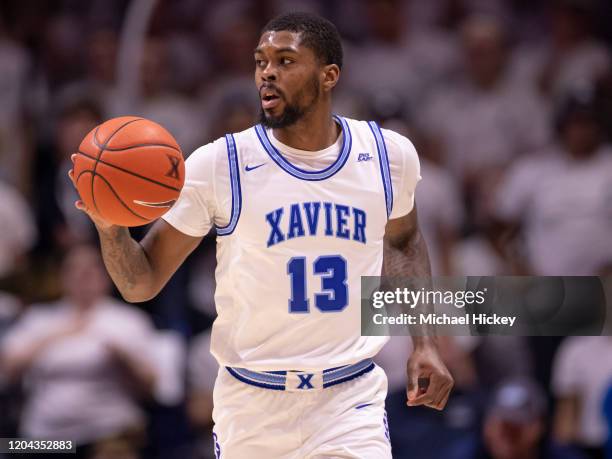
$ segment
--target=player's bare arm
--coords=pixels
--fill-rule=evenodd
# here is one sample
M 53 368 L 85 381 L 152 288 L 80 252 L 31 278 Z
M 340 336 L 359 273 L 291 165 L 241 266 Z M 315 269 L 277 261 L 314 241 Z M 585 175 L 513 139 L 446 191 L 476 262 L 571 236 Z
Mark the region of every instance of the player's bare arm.
M 449 372 L 439 356 L 434 337 L 423 334 L 425 336 L 412 336 L 414 350 L 407 364 L 408 383 L 407 388 L 408 406 L 423 405 L 440 410 L 446 405 L 453 385 L 453 380 Z M 389 220 L 385 229 L 385 243 L 383 272 L 386 276 L 422 279 L 427 279 L 431 277 L 431 269 L 426 245 L 418 225 L 416 206 L 410 213 L 400 218 Z
M 111 278 L 124 299 L 130 302 L 139 302 L 146 301 L 156 296 L 174 273 L 187 257 L 198 245 L 202 238 L 189 236 L 177 230 L 161 219 L 154 224 L 142 241 L 138 242 L 132 238 L 127 228 L 111 224 L 100 217 L 80 200 L 75 203 L 78 209 L 86 213 L 92 220 L 95 225 L 99 235 L 104 263 Z M 68 174 L 72 180 L 72 169 Z
M 155 297 L 186 258 L 197 246 L 202 238 L 189 236 L 177 230 L 160 218 L 153 226 L 140 243 L 132 239 L 127 228 L 120 227 L 98 228 L 104 262 L 113 281 L 126 301 L 135 302 L 145 301 Z

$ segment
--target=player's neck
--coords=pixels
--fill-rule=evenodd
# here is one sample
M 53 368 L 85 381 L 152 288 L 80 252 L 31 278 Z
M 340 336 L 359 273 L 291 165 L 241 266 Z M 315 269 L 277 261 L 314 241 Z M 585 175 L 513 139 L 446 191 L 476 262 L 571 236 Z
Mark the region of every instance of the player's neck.
M 293 125 L 285 128 L 273 129 L 273 135 L 277 140 L 286 145 L 296 149 L 308 151 L 317 151 L 322 150 L 334 144 L 339 136 L 341 128 L 334 120 L 329 110 L 323 114 L 317 111 L 313 111 L 305 116 Z

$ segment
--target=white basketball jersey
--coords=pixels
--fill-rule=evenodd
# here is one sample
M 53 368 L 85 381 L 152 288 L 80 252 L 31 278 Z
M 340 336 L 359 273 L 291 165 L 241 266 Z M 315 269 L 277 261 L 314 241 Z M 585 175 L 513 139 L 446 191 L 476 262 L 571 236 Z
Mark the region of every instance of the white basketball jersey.
M 225 225 L 217 225 L 217 286 L 215 299 L 218 315 L 213 325 L 211 350 L 221 365 L 249 368 L 255 370 L 282 370 L 293 369 L 316 371 L 356 362 L 375 355 L 388 339 L 384 337 L 364 337 L 360 335 L 360 276 L 380 276 L 382 268 L 385 225 L 392 212 L 394 196 L 387 147 L 377 124 L 335 117 L 342 128 L 342 145 L 335 161 L 323 170 L 305 170 L 289 162 L 270 140 L 271 133 L 259 125 L 225 138 L 231 188 L 231 213 Z M 187 234 L 176 215 L 189 206 L 179 205 L 164 218 Z M 414 181 L 419 179 L 417 161 Z

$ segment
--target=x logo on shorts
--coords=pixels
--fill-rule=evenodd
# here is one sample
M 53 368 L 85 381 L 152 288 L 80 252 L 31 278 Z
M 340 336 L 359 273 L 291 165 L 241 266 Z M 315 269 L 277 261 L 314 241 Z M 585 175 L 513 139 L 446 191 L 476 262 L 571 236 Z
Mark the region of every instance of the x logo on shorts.
M 300 384 L 297 389 L 313 389 L 314 387 L 310 382 L 314 375 L 315 374 L 299 374 L 296 376 L 298 376 L 300 380 Z

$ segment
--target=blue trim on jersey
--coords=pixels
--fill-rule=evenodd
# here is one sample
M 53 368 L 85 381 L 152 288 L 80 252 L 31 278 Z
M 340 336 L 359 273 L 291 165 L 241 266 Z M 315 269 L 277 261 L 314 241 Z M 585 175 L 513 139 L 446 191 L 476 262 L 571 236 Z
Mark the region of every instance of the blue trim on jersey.
M 284 383 L 282 386 L 269 384 L 251 380 L 242 376 L 237 372 L 235 368 L 230 367 L 226 367 L 229 373 L 237 379 L 247 384 L 267 389 L 276 390 L 285 390 Z
M 242 200 L 239 169 L 238 164 L 238 159 L 234 135 L 228 134 L 225 136 L 227 148 L 232 198 L 232 207 L 230 220 L 228 225 L 221 227 L 217 226 L 216 228 L 218 236 L 225 236 L 231 234 L 234 230 L 237 224 L 241 212 Z
M 372 370 L 375 365 L 371 359 L 366 359 L 356 364 L 329 372 L 323 374 L 323 387 L 325 388 L 351 380 L 356 378 Z
M 393 206 L 393 188 L 391 178 L 387 149 L 380 127 L 374 121 L 370 121 L 368 124 L 376 140 L 382 178 L 385 196 L 388 219 L 391 215 Z
M 318 171 L 310 171 L 301 169 L 293 165 L 282 155 L 280 151 L 273 146 L 269 139 L 265 129 L 260 123 L 254 127 L 258 138 L 264 149 L 275 163 L 289 174 L 299 179 L 310 181 L 318 181 L 326 179 L 337 173 L 347 161 L 352 145 L 352 136 L 348 124 L 344 118 L 334 115 L 334 120 L 340 124 L 343 132 L 343 138 L 341 150 L 335 162 L 325 169 Z
M 286 381 L 286 376 L 259 372 L 254 371 L 243 368 L 234 368 L 232 369 L 242 376 L 248 379 L 260 382 L 267 383 L 275 385 L 284 385 Z
M 345 377 L 323 384 L 323 387 L 326 388 L 352 380 L 357 378 L 373 370 L 376 364 L 372 363 L 371 364 L 357 372 Z
M 229 373 L 237 379 L 244 383 L 263 388 L 275 390 L 286 390 L 286 377 L 287 371 L 275 371 L 259 372 L 237 367 L 226 367 Z M 374 369 L 375 365 L 371 359 L 365 359 L 355 364 L 323 370 L 323 388 L 325 388 L 349 381 L 358 377 Z

